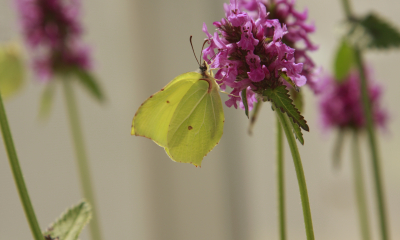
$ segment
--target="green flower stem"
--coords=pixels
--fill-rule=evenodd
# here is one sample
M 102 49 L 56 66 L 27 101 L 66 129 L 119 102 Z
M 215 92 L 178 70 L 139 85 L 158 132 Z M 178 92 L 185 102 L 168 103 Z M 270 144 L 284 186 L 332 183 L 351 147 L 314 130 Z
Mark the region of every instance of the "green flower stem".
M 285 196 L 284 173 L 284 148 L 283 133 L 281 125 L 279 121 L 279 119 L 277 119 L 277 140 L 276 138 L 277 144 L 277 163 L 276 161 L 277 167 L 277 171 L 278 193 L 278 208 L 279 212 L 278 214 L 280 239 L 282 240 L 286 240 L 286 221 L 285 200 Z
M 303 215 L 305 224 L 306 235 L 308 240 L 314 240 L 314 236 L 312 220 L 310 207 L 307 189 L 304 173 L 300 156 L 294 136 L 291 127 L 290 121 L 287 116 L 278 109 L 274 109 L 279 119 L 285 133 L 291 152 L 297 176 L 298 182 L 303 211 Z
M 363 170 L 361 162 L 359 145 L 358 136 L 358 132 L 354 130 L 353 141 L 353 148 L 352 146 L 353 151 L 352 155 L 354 182 L 357 203 L 359 216 L 361 235 L 363 240 L 371 240 L 370 234 L 369 227 L 369 217 L 367 207 L 366 198 L 366 194 L 364 182 Z
M 98 219 L 98 215 L 96 211 L 97 209 L 94 195 L 93 186 L 91 182 L 91 178 L 90 174 L 89 165 L 86 154 L 84 144 L 78 112 L 77 105 L 75 99 L 74 93 L 72 88 L 70 79 L 62 79 L 64 86 L 64 90 L 72 134 L 75 150 L 80 179 L 84 196 L 92 206 L 93 216 L 92 220 L 89 224 L 90 233 L 93 240 L 102 240 Z
M 347 18 L 350 19 L 352 18 L 353 14 L 352 15 L 352 10 L 350 5 L 350 1 L 348 0 L 342 0 L 343 7 Z
M 375 130 L 372 114 L 368 91 L 368 85 L 365 74 L 361 51 L 356 46 L 355 51 L 355 59 L 361 80 L 361 91 L 363 107 L 366 120 L 366 124 L 369 141 L 370 148 L 372 159 L 372 164 L 375 188 L 378 207 L 382 240 L 389 240 L 387 219 L 383 185 L 383 181 L 381 175 L 381 169 L 377 143 L 376 139 Z
M 33 236 L 35 240 L 44 240 L 44 237 L 42 233 L 38 222 L 26 187 L 21 168 L 20 167 L 17 155 L 12 138 L 11 132 L 8 123 L 4 106 L 2 100 L 1 93 L 0 95 L 0 122 L 4 143 L 8 154 L 9 162 L 14 178 L 20 198 L 22 204 Z
M 374 180 L 379 216 L 380 228 L 381 236 L 382 240 L 389 240 L 388 228 L 386 212 L 385 200 L 383 187 L 383 183 L 381 175 L 381 169 L 379 157 L 378 148 L 375 135 L 375 131 L 371 108 L 371 107 L 368 95 L 368 85 L 365 74 L 364 69 L 364 65 L 361 50 L 357 47 L 355 47 L 355 60 L 359 73 L 361 80 L 361 89 L 362 101 L 366 123 L 367 130 L 369 141 L 370 148 L 372 159 L 372 163 Z M 353 13 L 352 13 L 349 0 L 342 0 L 343 5 L 346 15 L 347 19 L 353 19 L 354 17 Z

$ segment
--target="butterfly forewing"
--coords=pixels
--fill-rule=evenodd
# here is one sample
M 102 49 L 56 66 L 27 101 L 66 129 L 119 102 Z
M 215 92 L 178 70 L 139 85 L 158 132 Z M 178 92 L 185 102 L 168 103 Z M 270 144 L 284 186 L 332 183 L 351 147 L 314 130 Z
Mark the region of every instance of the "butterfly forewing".
M 221 100 L 218 91 L 218 87 L 212 78 L 211 84 L 213 84 L 212 90 L 208 92 L 209 86 L 209 82 L 204 80 L 197 81 L 187 92 L 181 100 L 174 113 L 170 122 L 167 139 L 167 147 L 166 151 L 171 158 L 176 161 L 181 162 L 191 163 L 199 167 L 203 158 L 208 152 L 212 150 L 219 141 L 222 135 L 224 119 Z
M 156 93 L 146 100 L 138 110 L 133 120 L 131 134 L 134 135 L 146 137 L 151 139 L 159 145 L 165 147 L 167 146 L 167 134 L 171 119 L 179 103 L 186 93 L 201 76 L 199 73 L 189 72 L 178 76 L 160 91 Z

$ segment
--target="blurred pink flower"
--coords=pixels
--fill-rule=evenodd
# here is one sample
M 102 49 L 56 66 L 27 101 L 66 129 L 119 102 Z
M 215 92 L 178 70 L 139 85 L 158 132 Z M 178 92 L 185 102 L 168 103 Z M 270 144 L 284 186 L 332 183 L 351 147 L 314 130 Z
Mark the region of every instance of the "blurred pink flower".
M 341 128 L 353 128 L 360 129 L 365 127 L 365 121 L 361 99 L 360 80 L 358 73 L 359 72 L 353 71 L 349 76 L 340 83 L 330 76 L 324 76 L 321 80 L 321 90 L 319 107 L 320 109 L 322 123 L 325 128 L 332 128 L 336 127 Z M 371 103 L 373 116 L 376 124 L 381 127 L 385 127 L 387 120 L 387 112 L 381 108 L 380 101 L 381 93 L 382 91 L 380 86 L 370 80 L 370 74 L 366 74 L 369 82 L 369 95 Z
M 78 68 L 86 70 L 90 67 L 90 57 L 88 48 L 81 43 L 80 40 L 82 33 L 82 28 L 79 22 L 79 18 L 80 0 L 16 0 L 17 7 L 20 16 L 24 37 L 34 56 L 33 65 L 37 75 L 41 80 L 48 81 L 56 74 L 64 73 L 72 68 Z

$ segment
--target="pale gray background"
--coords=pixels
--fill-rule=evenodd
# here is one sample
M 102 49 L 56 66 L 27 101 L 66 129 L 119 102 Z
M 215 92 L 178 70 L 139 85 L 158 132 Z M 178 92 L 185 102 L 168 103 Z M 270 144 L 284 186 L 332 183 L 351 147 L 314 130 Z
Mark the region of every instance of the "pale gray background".
M 168 1 L 85 0 L 83 25 L 87 31 L 85 39 L 92 47 L 96 74 L 107 95 L 108 101 L 102 107 L 79 88 L 78 95 L 87 146 L 105 239 L 198 240 L 240 240 L 277 239 L 276 187 L 275 172 L 275 118 L 267 104 L 263 109 L 253 137 L 247 135 L 247 120 L 242 110 L 224 107 L 226 120 L 223 136 L 219 145 L 204 159 L 202 168 L 172 162 L 161 148 L 148 139 L 130 136 L 131 119 L 141 103 L 179 74 L 195 70 L 197 66 L 187 39 L 193 34 L 197 54 L 205 36 L 201 30 L 204 20 L 212 30 L 211 22 L 222 19 L 224 14 L 221 0 L 185 1 L 174 0 Z M 78 202 L 81 197 L 63 95 L 60 87 L 51 117 L 47 122 L 38 121 L 38 103 L 43 86 L 34 80 L 30 71 L 25 88 L 16 96 L 6 102 L 9 120 L 25 178 L 41 227 L 45 228 L 51 222 L 67 207 Z M 306 145 L 300 148 L 307 181 L 316 238 L 325 240 L 348 239 L 360 239 L 354 198 L 348 141 L 343 153 L 344 161 L 341 171 L 334 171 L 330 162 L 335 133 L 322 133 L 318 120 L 316 98 L 305 88 L 306 100 L 305 116 L 311 129 L 305 136 Z M 376 78 L 385 88 L 383 101 L 391 116 L 387 133 L 379 133 L 385 186 L 392 239 L 400 239 L 400 160 L 400 123 L 399 114 L 400 88 L 399 73 L 400 51 L 382 53 L 368 53 L 367 60 L 374 66 Z M 341 31 L 338 24 L 343 17 L 340 1 L 297 0 L 297 9 L 309 8 L 309 18 L 315 20 L 317 31 L 311 37 L 321 48 L 311 55 L 316 63 L 329 71 L 332 58 Z M 0 239 L 32 239 L 19 199 L 4 150 L 1 145 L 0 152 Z M 296 177 L 288 147 L 286 147 L 288 239 L 306 239 Z M 0 41 L 21 40 L 12 0 L 0 0 Z M 354 9 L 361 14 L 373 8 L 400 27 L 399 2 L 394 0 L 366 1 L 353 1 Z M 371 178 L 368 182 L 369 206 L 371 210 L 374 239 L 378 239 L 377 225 Z M 370 177 L 370 160 L 365 157 L 364 165 Z M 362 141 L 364 157 L 368 153 L 366 141 Z M 89 239 L 85 231 L 81 239 Z

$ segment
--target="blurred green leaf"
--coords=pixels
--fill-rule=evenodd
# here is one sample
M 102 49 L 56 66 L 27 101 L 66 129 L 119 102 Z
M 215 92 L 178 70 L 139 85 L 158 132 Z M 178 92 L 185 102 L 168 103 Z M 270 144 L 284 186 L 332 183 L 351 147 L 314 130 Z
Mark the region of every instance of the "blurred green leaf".
M 73 70 L 72 68 L 72 73 L 76 76 L 78 80 L 89 92 L 93 96 L 99 101 L 102 102 L 104 101 L 104 96 L 103 92 L 94 76 L 87 71 L 78 68 L 74 68 Z
M 3 97 L 3 98 L 7 98 L 11 96 L 17 92 L 22 86 L 24 82 L 24 69 L 21 55 L 20 51 L 18 47 L 15 43 L 0 46 L 0 91 Z
M 371 13 L 359 21 L 362 27 L 363 26 L 366 31 L 371 38 L 368 47 L 373 48 L 381 49 L 385 49 L 393 47 L 400 47 L 400 34 L 398 30 L 394 27 L 387 21 L 374 13 Z
M 55 89 L 54 84 L 50 83 L 48 83 L 43 92 L 41 98 L 40 102 L 39 117 L 45 119 L 43 118 L 47 118 L 50 114 L 53 104 L 54 99 L 54 95 Z
M 274 89 L 268 89 L 263 92 L 264 101 L 265 100 L 270 101 L 274 103 L 275 107 L 286 113 L 290 118 L 302 128 L 307 131 L 309 131 L 309 126 L 308 126 L 306 121 L 299 111 L 298 110 L 293 103 L 293 101 L 290 97 L 288 91 L 284 85 L 280 85 Z
M 338 82 L 342 82 L 343 81 L 345 77 L 347 77 L 350 71 L 354 64 L 354 51 L 351 45 L 347 40 L 343 39 L 338 49 L 337 50 L 334 62 L 334 72 L 335 78 Z
M 90 204 L 83 200 L 82 202 L 75 206 L 69 209 L 64 213 L 61 216 L 58 220 L 54 223 L 44 232 L 44 236 L 48 236 L 52 239 L 65 240 L 77 240 L 83 228 L 90 220 L 92 216 L 92 212 Z

